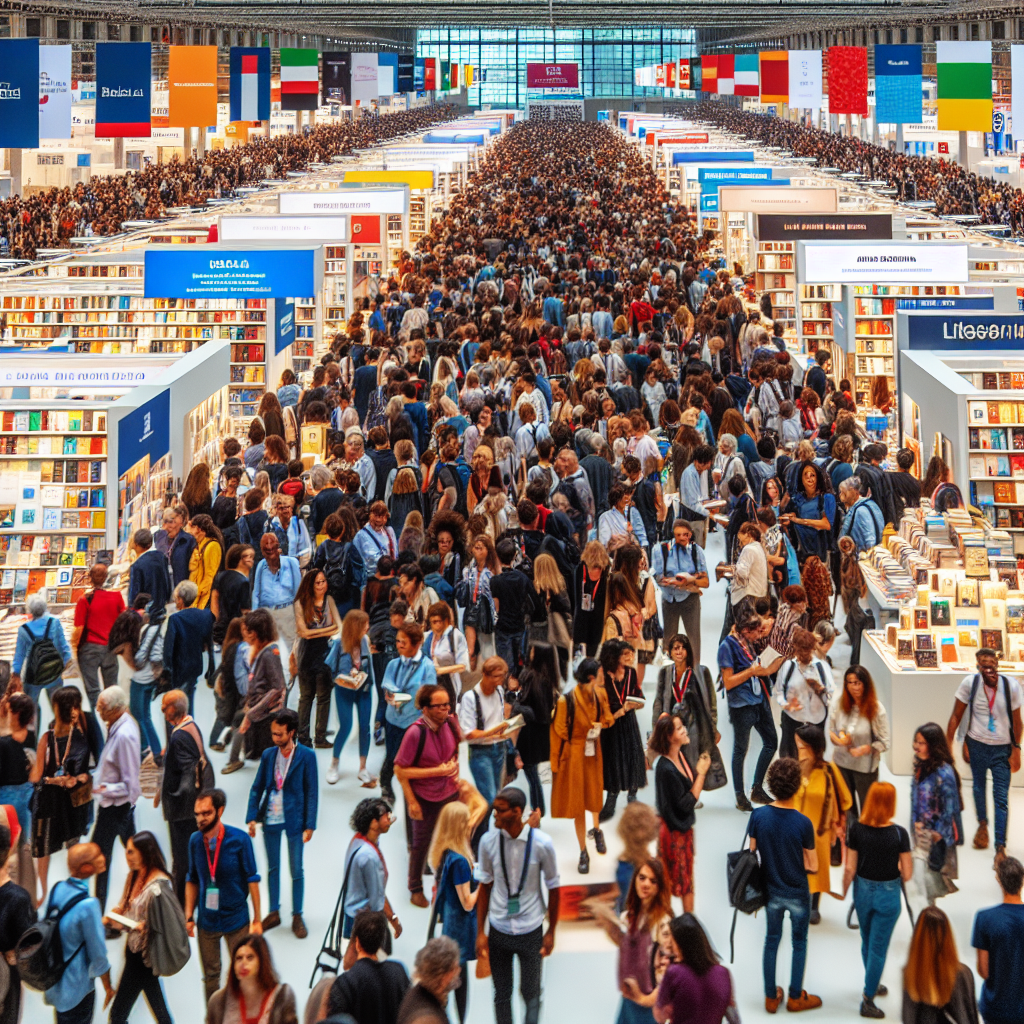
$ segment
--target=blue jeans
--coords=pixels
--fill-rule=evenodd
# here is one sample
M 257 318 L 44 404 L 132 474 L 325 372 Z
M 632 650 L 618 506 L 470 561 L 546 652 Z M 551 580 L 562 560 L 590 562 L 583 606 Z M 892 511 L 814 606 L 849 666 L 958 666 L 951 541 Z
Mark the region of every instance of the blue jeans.
M 864 996 L 869 999 L 874 999 L 884 968 L 891 936 L 901 911 L 901 880 L 875 881 L 854 877 L 854 898 L 862 941 L 861 954 L 865 969 Z
M 508 633 L 496 630 L 494 634 L 495 653 L 505 661 L 511 675 L 517 676 L 521 657 L 527 646 L 525 642 L 526 632 Z
M 732 759 L 732 772 L 734 788 L 737 794 L 744 794 L 744 763 L 748 748 L 751 729 L 756 730 L 762 740 L 762 748 L 756 765 L 753 782 L 754 788 L 761 787 L 767 770 L 778 747 L 778 739 L 770 707 L 763 699 L 758 705 L 729 706 L 729 718 L 734 730 L 734 739 Z
M 303 837 L 301 832 L 294 835 L 286 835 L 284 824 L 263 825 L 263 835 L 268 864 L 267 879 L 271 913 L 280 909 L 281 837 L 286 837 L 290 871 L 292 882 L 292 913 L 297 916 L 303 912 L 304 883 L 303 860 Z
M 24 841 L 30 842 L 31 832 L 31 801 L 34 789 L 34 785 L 30 782 L 24 784 L 0 786 L 0 804 L 6 804 L 14 807 L 18 821 L 24 836 Z
M 532 807 L 540 810 L 542 816 L 546 813 L 543 789 L 540 780 L 538 765 L 524 764 L 524 773 L 528 781 L 530 799 Z
M 468 750 L 469 767 L 478 791 L 488 804 L 492 803 L 500 787 L 504 769 L 507 746 L 505 740 L 488 745 L 469 745 Z
M 988 821 L 986 789 L 987 785 L 987 773 L 991 771 L 993 783 L 993 800 L 995 811 L 995 846 L 1005 846 L 1008 814 L 1008 794 L 1011 778 L 1009 759 L 1012 748 L 1009 744 L 993 745 L 977 741 L 968 736 L 966 741 L 970 759 L 974 800 L 979 824 Z
M 366 757 L 369 751 L 370 741 L 370 722 L 373 690 L 368 685 L 357 691 L 334 685 L 336 707 L 339 721 L 338 730 L 335 737 L 333 749 L 334 758 L 339 758 L 341 750 L 348 738 L 352 725 L 354 708 L 358 707 L 359 737 L 359 757 Z
M 153 723 L 151 709 L 155 684 L 141 684 L 133 681 L 130 686 L 130 713 L 139 725 L 142 751 L 149 748 L 155 756 L 163 750 L 163 745 Z
M 776 965 L 778 948 L 782 938 L 784 915 L 788 911 L 790 915 L 793 947 L 789 996 L 798 999 L 803 989 L 803 977 L 805 968 L 811 900 L 809 892 L 800 898 L 770 896 L 766 909 L 767 930 L 763 954 L 763 971 L 766 998 L 776 998 Z

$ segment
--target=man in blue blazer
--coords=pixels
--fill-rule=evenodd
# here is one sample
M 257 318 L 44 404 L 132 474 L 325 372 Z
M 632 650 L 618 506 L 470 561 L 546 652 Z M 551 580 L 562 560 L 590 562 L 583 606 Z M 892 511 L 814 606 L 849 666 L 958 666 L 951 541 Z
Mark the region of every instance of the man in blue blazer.
M 155 548 L 153 534 L 148 528 L 136 530 L 133 536 L 133 542 L 138 555 L 130 570 L 128 603 L 130 608 L 139 594 L 148 593 L 152 600 L 147 608 L 151 621 L 159 621 L 166 614 L 166 605 L 170 601 L 172 589 L 167 557 Z
M 311 839 L 316 826 L 318 795 L 317 761 L 313 750 L 295 743 L 299 722 L 297 712 L 284 708 L 273 716 L 271 724 L 272 747 L 263 752 L 257 774 L 250 791 L 247 814 L 249 835 L 255 838 L 257 822 L 261 822 L 268 865 L 268 883 L 271 912 L 262 920 L 264 932 L 280 925 L 281 836 L 286 835 L 292 884 L 292 931 L 300 939 L 307 937 L 308 932 L 302 916 L 304 890 L 303 845 Z
M 169 616 L 163 644 L 163 666 L 170 671 L 173 686 L 185 692 L 189 700 L 189 714 L 193 714 L 195 685 L 204 668 L 204 653 L 209 648 L 212 657 L 212 634 L 215 618 L 209 610 L 195 608 L 194 603 L 198 596 L 198 586 L 193 582 L 186 579 L 175 587 L 173 594 L 176 611 Z

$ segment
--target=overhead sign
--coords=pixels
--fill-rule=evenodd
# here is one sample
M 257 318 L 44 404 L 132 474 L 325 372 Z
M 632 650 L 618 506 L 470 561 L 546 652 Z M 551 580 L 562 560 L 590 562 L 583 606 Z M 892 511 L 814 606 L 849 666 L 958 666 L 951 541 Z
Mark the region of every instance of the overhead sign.
M 720 207 L 723 211 L 760 213 L 780 211 L 831 213 L 837 211 L 838 199 L 837 191 L 834 187 L 810 188 L 788 188 L 784 190 L 768 187 L 759 187 L 721 187 L 720 192 Z
M 670 145 L 684 145 L 707 144 L 710 140 L 707 132 L 678 133 L 655 131 L 648 131 L 645 136 L 645 145 L 654 145 L 655 141 L 661 146 Z
M 406 214 L 409 208 L 409 191 L 406 185 L 384 189 L 350 188 L 303 192 L 283 192 L 279 194 L 279 212 L 283 214 L 323 214 L 327 213 L 366 214 Z
M 68 361 L 50 353 L 31 363 L 17 358 L 5 360 L 4 368 L 0 372 L 0 383 L 4 386 L 40 386 L 81 389 L 128 388 L 154 382 L 169 367 L 167 362 L 140 366 L 138 360 L 126 361 L 121 365 L 110 365 L 117 362 L 110 357 L 91 359 L 84 357 Z
M 118 476 L 122 476 L 148 455 L 151 466 L 170 451 L 170 389 L 165 389 L 153 398 L 125 416 L 118 422 Z
M 434 172 L 427 170 L 397 169 L 393 170 L 349 170 L 344 173 L 344 183 L 397 184 L 403 184 L 408 185 L 410 189 L 423 190 L 431 190 L 434 186 Z
M 719 185 L 736 185 L 753 182 L 764 183 L 772 181 L 772 168 L 768 167 L 747 169 L 720 168 L 701 168 L 697 175 L 703 193 L 716 193 Z M 789 184 L 786 181 L 779 184 Z
M 296 215 L 263 216 L 225 215 L 220 218 L 218 236 L 221 242 L 238 241 L 305 241 L 335 244 L 348 241 L 348 218 L 344 215 L 304 216 Z
M 39 100 L 40 60 L 38 39 L 0 39 L 0 148 L 39 148 Z
M 754 163 L 754 152 L 738 150 L 693 150 L 689 151 L 672 151 L 672 164 L 725 162 Z
M 906 314 L 906 336 L 908 348 L 920 350 L 970 351 L 1008 349 L 1024 349 L 1024 315 L 1017 314 L 965 313 L 948 314 Z
M 317 260 L 317 249 L 222 249 L 205 246 L 194 251 L 190 247 L 175 246 L 166 248 L 146 248 L 145 253 L 144 298 L 271 298 L 279 296 L 312 297 L 318 293 L 318 266 L 322 274 L 322 260 Z
M 887 240 L 892 238 L 892 216 L 887 214 L 868 214 L 854 215 L 842 214 L 820 215 L 796 214 L 764 214 L 757 217 L 757 236 L 759 240 L 771 241 L 800 240 L 862 239 Z
M 39 136 L 44 139 L 68 139 L 72 137 L 71 113 L 72 109 L 72 49 L 71 45 L 59 46 L 48 45 L 39 48 Z
M 950 310 L 959 309 L 984 310 L 994 310 L 994 296 L 948 296 L 946 297 L 924 298 L 913 297 L 909 298 L 896 298 L 896 311 Z
M 294 303 L 285 299 L 278 298 L 274 302 L 275 314 L 274 318 L 275 328 L 275 354 L 279 354 L 292 344 L 295 339 L 295 326 Z
M 839 244 L 803 243 L 798 246 L 798 272 L 803 283 L 885 283 L 889 282 L 937 284 L 964 283 L 968 281 L 968 248 L 966 244 L 921 243 L 866 243 L 860 244 Z
M 579 90 L 579 65 L 575 63 L 527 63 L 527 88 L 546 89 L 558 88 Z

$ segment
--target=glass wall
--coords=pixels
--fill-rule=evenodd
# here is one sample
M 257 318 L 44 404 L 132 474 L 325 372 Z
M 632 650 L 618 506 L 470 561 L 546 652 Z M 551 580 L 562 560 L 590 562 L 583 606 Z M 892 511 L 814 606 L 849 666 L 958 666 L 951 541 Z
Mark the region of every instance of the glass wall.
M 555 29 L 535 27 L 517 29 L 443 27 L 418 30 L 417 56 L 475 65 L 474 85 L 469 91 L 470 105 L 489 104 L 498 107 L 521 107 L 526 101 L 526 63 L 531 62 L 576 62 L 580 64 L 582 93 L 585 97 L 663 95 L 664 90 L 634 88 L 633 68 L 668 62 L 694 56 L 694 30 L 658 27 L 632 28 Z

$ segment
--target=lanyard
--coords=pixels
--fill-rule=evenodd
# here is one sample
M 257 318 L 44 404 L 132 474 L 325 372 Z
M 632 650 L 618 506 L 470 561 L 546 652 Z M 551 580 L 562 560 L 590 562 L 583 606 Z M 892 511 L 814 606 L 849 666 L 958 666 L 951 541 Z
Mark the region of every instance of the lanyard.
M 419 663 L 410 659 L 408 666 L 411 670 L 407 678 L 411 680 L 416 673 L 419 667 Z M 400 691 L 402 688 L 402 684 L 401 675 L 403 666 L 400 663 L 399 666 L 396 670 L 396 685 Z
M 385 885 L 388 879 L 388 870 L 384 859 L 382 853 L 377 845 L 373 843 L 360 833 L 356 833 L 354 840 L 358 840 L 363 842 L 372 848 L 377 855 L 381 863 L 382 869 L 384 873 Z
M 225 827 L 220 823 L 216 841 L 215 851 L 212 860 L 210 858 L 209 845 L 204 835 L 203 840 L 203 844 L 209 869 L 210 883 L 216 883 L 216 872 L 219 861 L 220 852 L 225 833 Z
M 508 876 L 504 840 L 504 834 L 499 833 L 500 856 L 507 896 L 512 899 L 517 899 L 521 894 L 525 884 L 529 868 L 533 837 L 533 829 L 531 828 L 527 839 L 525 855 L 518 889 L 515 893 L 511 892 Z
M 378 548 L 381 555 L 387 550 L 393 558 L 394 553 L 391 538 L 385 528 L 385 536 L 387 543 L 386 545 L 380 542 L 376 531 L 370 525 L 363 529 L 373 541 Z
M 476 568 L 476 577 L 473 596 L 474 605 L 477 602 L 482 576 L 483 569 Z
M 592 605 L 596 603 L 596 595 L 602 581 L 602 577 L 600 575 L 598 579 L 595 583 L 591 598 Z M 584 574 L 583 581 L 583 588 L 584 594 L 587 585 L 586 574 Z
M 680 687 L 676 677 L 675 667 L 673 665 L 673 684 L 672 686 L 674 698 L 674 703 L 681 703 L 690 683 L 693 674 L 691 669 L 687 669 L 684 678 L 683 685 Z
M 996 685 L 992 689 L 992 696 L 990 699 L 988 694 L 989 688 L 986 683 L 984 687 L 985 696 L 988 703 L 989 711 L 989 718 L 991 722 L 994 717 L 994 706 L 998 696 L 998 684 L 999 680 L 997 679 Z
M 279 791 L 283 790 L 284 784 L 295 754 L 295 748 L 293 745 L 292 753 L 285 761 L 285 765 L 284 772 L 279 775 L 277 767 L 277 759 L 275 756 L 275 781 L 276 787 Z

